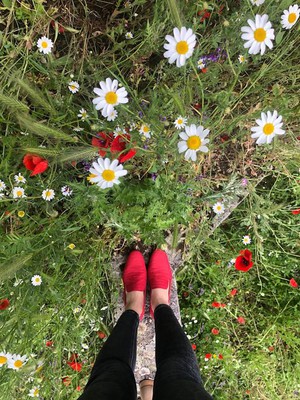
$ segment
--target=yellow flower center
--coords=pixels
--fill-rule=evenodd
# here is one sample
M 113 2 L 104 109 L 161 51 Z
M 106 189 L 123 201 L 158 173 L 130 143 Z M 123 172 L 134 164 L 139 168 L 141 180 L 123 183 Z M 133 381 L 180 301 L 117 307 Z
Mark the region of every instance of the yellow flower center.
M 115 172 L 112 170 L 107 169 L 102 172 L 102 176 L 104 180 L 109 181 L 111 181 L 115 179 Z
M 46 197 L 50 197 L 51 195 L 51 191 L 47 190 L 49 191 L 46 191 Z
M 147 133 L 151 130 L 150 129 L 148 126 L 144 126 L 143 128 L 143 132 L 146 133 Z
M 275 128 L 273 123 L 266 123 L 264 126 L 263 131 L 265 135 L 269 135 L 273 133 Z
M 72 243 L 71 244 L 70 243 L 68 247 L 73 250 L 76 246 L 74 245 L 76 244 Z
M 0 356 L 0 365 L 2 365 L 6 363 L 7 361 L 7 357 L 3 356 Z
M 38 396 L 39 394 L 39 389 L 35 389 L 33 393 L 34 396 Z
M 190 136 L 187 141 L 187 144 L 188 148 L 194 150 L 198 149 L 201 145 L 201 140 L 199 136 L 193 135 L 195 136 Z
M 183 122 L 183 120 L 182 119 L 178 119 L 177 122 L 178 124 L 182 124 Z
M 105 99 L 108 104 L 112 104 L 112 105 L 117 103 L 117 94 L 115 92 L 111 91 L 109 92 L 105 95 Z
M 44 40 L 41 44 L 41 45 L 43 48 L 47 48 L 48 47 L 48 43 L 45 41 Z
M 257 42 L 263 42 L 266 38 L 266 34 L 267 36 L 266 30 L 262 28 L 259 28 L 254 31 L 254 37 Z
M 35 282 L 38 283 L 40 282 L 40 278 L 35 278 Z
M 179 41 L 176 46 L 176 50 L 178 54 L 182 55 L 187 53 L 189 48 L 188 45 L 189 44 L 185 41 Z
M 18 216 L 21 218 L 25 216 L 25 212 L 23 211 L 18 211 Z
M 76 90 L 77 88 L 78 87 L 74 85 L 70 85 L 70 87 L 72 90 Z
M 220 212 L 222 208 L 219 204 L 217 207 L 218 212 L 219 210 Z
M 22 367 L 23 363 L 21 360 L 17 360 L 14 362 L 14 366 L 17 368 L 18 368 Z
M 17 194 L 18 197 L 21 197 L 23 193 L 21 190 L 18 190 L 16 194 Z
M 296 13 L 290 13 L 288 17 L 288 22 L 290 23 L 294 23 L 297 18 Z
M 92 179 L 98 177 L 96 176 L 98 175 L 94 174 L 91 173 L 87 178 L 88 182 L 89 181 Z

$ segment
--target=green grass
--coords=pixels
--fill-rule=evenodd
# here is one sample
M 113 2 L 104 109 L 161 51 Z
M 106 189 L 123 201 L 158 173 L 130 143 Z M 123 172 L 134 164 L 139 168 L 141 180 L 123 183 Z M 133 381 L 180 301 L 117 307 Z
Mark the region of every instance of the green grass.
M 205 6 L 204 2 L 164 1 L 149 5 L 146 1 L 133 1 L 129 8 L 119 1 L 114 9 L 101 2 L 71 2 L 64 8 L 58 1 L 49 8 L 39 0 L 26 3 L 5 0 L 1 19 L 0 50 L 0 114 L 1 136 L 0 178 L 6 185 L 5 196 L 0 199 L 0 261 L 1 297 L 10 299 L 10 307 L 1 311 L 0 351 L 29 356 L 27 364 L 18 372 L 5 367 L 0 368 L 0 400 L 26 399 L 32 386 L 40 386 L 41 399 L 75 399 L 80 395 L 77 386 L 84 387 L 97 353 L 103 342 L 96 333 L 101 331 L 108 335 L 113 326 L 114 307 L 121 283 L 112 274 L 111 261 L 116 255 L 123 254 L 133 245 L 141 242 L 147 246 L 165 246 L 167 234 L 172 233 L 174 249 L 182 242 L 183 261 L 177 275 L 181 312 L 185 330 L 194 344 L 205 386 L 217 399 L 289 400 L 297 397 L 299 369 L 299 290 L 288 285 L 292 277 L 300 284 L 299 216 L 291 213 L 300 204 L 299 175 L 299 24 L 287 31 L 281 29 L 280 15 L 293 1 L 266 2 L 260 7 L 252 6 L 251 2 L 209 1 L 210 18 L 202 23 L 198 14 Z M 123 165 L 129 171 L 119 185 L 105 191 L 88 183 L 83 161 L 91 161 L 97 154 L 90 141 L 99 131 L 112 132 L 117 126 L 128 127 L 130 122 L 151 124 L 152 139 L 145 144 L 137 129 L 131 132 L 137 155 Z M 249 56 L 243 46 L 239 30 L 257 13 L 268 13 L 276 34 L 274 48 L 263 55 Z M 209 154 L 198 153 L 197 162 L 187 162 L 177 149 L 178 132 L 172 123 L 179 114 L 188 117 L 188 122 L 210 129 Z M 115 78 L 124 85 L 130 96 L 129 104 L 117 108 L 119 115 L 115 122 L 107 122 L 93 106 L 93 88 L 106 77 Z M 164 37 L 179 25 L 190 27 L 196 32 L 198 44 L 193 55 L 181 69 L 169 64 L 163 56 Z M 249 135 L 262 111 L 276 110 L 282 115 L 286 134 L 275 138 L 271 145 L 257 146 Z M 242 237 L 250 234 L 254 265 L 246 274 L 237 270 L 229 263 L 244 247 Z M 26 153 L 38 154 L 49 160 L 49 169 L 41 175 L 31 177 L 21 162 Z M 236 200 L 239 195 L 239 204 L 220 226 L 211 233 L 215 218 L 211 208 L 216 201 L 224 201 L 226 207 Z M 219 47 L 227 51 L 229 58 L 208 64 L 208 72 L 202 73 L 196 68 L 198 58 L 214 51 Z M 14 200 L 11 195 L 15 174 L 20 172 L 26 177 L 26 198 Z M 44 56 L 36 50 L 36 42 L 44 34 L 56 42 L 52 54 Z M 83 364 L 82 372 L 75 372 L 66 363 L 73 352 L 77 352 Z M 50 202 L 43 201 L 41 194 L 45 188 L 55 189 L 56 197 Z M 80 83 L 79 93 L 71 94 L 67 85 L 73 79 Z M 42 286 L 32 287 L 30 280 L 34 274 L 42 275 Z M 74 192 L 70 198 L 64 198 L 59 190 L 68 184 Z M 77 114 L 83 106 L 90 116 L 85 122 L 79 121 Z M 65 33 L 61 34 L 49 24 L 54 19 L 65 27 Z M 226 308 L 212 308 L 212 301 L 225 302 Z M 245 65 L 238 62 L 239 53 L 247 57 Z M 242 177 L 249 180 L 246 190 L 241 185 Z M 62 383 L 63 377 L 71 377 L 68 387 Z M 125 40 L 127 31 L 133 32 L 133 39 Z M 234 287 L 239 291 L 233 298 L 229 293 Z M 237 322 L 238 316 L 245 317 L 245 325 Z M 219 336 L 211 333 L 213 327 L 220 329 Z M 84 128 L 80 133 L 72 130 L 78 126 Z M 23 219 L 17 215 L 19 211 L 25 211 Z M 209 353 L 213 356 L 207 361 L 203 358 Z M 45 346 L 50 339 L 54 347 Z

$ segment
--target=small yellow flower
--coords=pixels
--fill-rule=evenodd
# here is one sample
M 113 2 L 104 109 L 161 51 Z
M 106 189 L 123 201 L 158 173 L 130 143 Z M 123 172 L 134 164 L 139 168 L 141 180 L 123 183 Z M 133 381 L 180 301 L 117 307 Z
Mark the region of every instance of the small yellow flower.
M 230 24 L 228 20 L 224 20 L 223 25 L 226 27 L 228 27 Z
M 67 247 L 72 250 L 76 247 L 74 243 L 70 243 Z
M 25 212 L 21 210 L 19 211 L 18 211 L 17 215 L 19 216 L 17 217 L 23 218 L 25 216 Z

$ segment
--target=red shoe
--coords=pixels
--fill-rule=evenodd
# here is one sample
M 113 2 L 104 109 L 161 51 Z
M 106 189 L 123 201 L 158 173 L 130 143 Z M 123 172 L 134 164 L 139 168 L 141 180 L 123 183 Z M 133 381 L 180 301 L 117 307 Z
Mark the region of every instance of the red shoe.
M 151 306 L 151 295 L 152 289 L 159 288 L 168 289 L 168 300 L 170 303 L 170 294 L 172 279 L 172 271 L 169 263 L 167 254 L 162 250 L 156 249 L 153 253 L 149 262 L 148 271 L 148 279 L 150 287 L 150 315 L 154 320 L 154 314 L 153 310 Z
M 144 315 L 145 309 L 146 290 L 147 280 L 147 272 L 145 262 L 142 253 L 138 251 L 134 250 L 129 255 L 127 259 L 122 278 L 124 286 L 123 299 L 125 307 L 126 305 L 126 292 L 128 293 L 134 291 L 144 291 L 144 303 L 143 310 L 140 316 L 140 321 L 142 320 Z

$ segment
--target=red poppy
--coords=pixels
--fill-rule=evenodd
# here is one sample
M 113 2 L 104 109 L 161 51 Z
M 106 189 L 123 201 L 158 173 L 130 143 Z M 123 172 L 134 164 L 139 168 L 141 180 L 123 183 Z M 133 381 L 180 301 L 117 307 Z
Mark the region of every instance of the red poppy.
M 205 358 L 208 359 L 209 359 L 213 356 L 212 355 L 211 353 L 207 353 L 206 355 L 205 353 Z
M 231 290 L 230 294 L 231 296 L 235 296 L 237 292 L 237 288 L 236 290 L 235 288 Z
M 76 362 L 67 362 L 68 365 L 74 370 L 78 372 L 80 372 L 82 368 L 82 363 Z
M 299 209 L 293 210 L 291 211 L 293 215 L 297 215 L 300 214 L 300 207 Z
M 268 349 L 271 353 L 272 352 L 274 351 L 274 346 L 269 346 Z
M 220 138 L 222 143 L 224 143 L 224 142 L 229 140 L 229 135 L 225 134 L 223 135 L 221 135 Z
M 238 323 L 243 324 L 245 324 L 245 319 L 242 317 L 238 317 L 237 319 Z
M 218 335 L 219 334 L 219 330 L 216 328 L 212 328 L 211 332 L 213 333 L 211 334 Z
M 130 135 L 128 134 L 122 134 L 124 135 L 119 135 L 112 141 L 110 149 L 112 153 L 122 152 L 121 156 L 120 154 L 118 158 L 118 159 L 120 163 L 124 162 L 130 159 L 135 156 L 136 152 L 136 150 L 132 149 L 125 151 L 127 146 L 127 144 L 129 144 L 130 139 Z
M 240 252 L 240 256 L 237 257 L 235 263 L 235 267 L 236 269 L 241 271 L 246 272 L 253 266 L 253 262 L 251 261 L 252 257 L 252 253 L 250 250 L 246 249 L 241 251 Z
M 201 71 L 203 73 L 207 73 L 208 69 L 206 68 L 202 68 Z
M 294 278 L 291 278 L 289 282 L 292 287 L 297 288 L 298 288 L 298 284 Z
M 98 331 L 97 334 L 100 339 L 104 339 L 106 336 L 106 334 L 104 332 L 100 331 Z
M 197 12 L 198 16 L 201 16 L 202 14 L 202 18 L 200 19 L 200 23 L 204 22 L 205 20 L 206 19 L 210 17 L 211 15 L 211 13 L 206 10 L 202 10 Z
M 77 386 L 76 389 L 77 391 L 81 391 L 81 386 Z
M 100 148 L 98 152 L 101 157 L 104 157 L 106 154 L 107 150 L 111 145 L 114 138 L 113 133 L 108 133 L 108 134 L 102 131 L 97 133 L 97 137 L 93 137 L 92 140 L 91 144 L 95 147 L 96 147 Z
M 221 354 L 219 354 L 218 357 L 219 359 L 223 359 L 223 355 Z
M 0 310 L 4 310 L 8 308 L 10 303 L 8 299 L 7 298 L 5 299 L 1 299 L 0 302 Z
M 76 353 L 72 353 L 70 357 L 69 362 L 74 363 L 72 362 L 77 362 L 78 360 L 78 354 Z
M 212 307 L 219 308 L 221 307 L 221 303 L 217 302 L 213 302 L 212 305 Z
M 192 106 L 197 110 L 198 110 L 203 106 L 201 104 L 197 102 L 198 103 L 196 103 Z
M 196 350 L 197 347 L 196 344 L 192 344 L 192 349 L 195 350 Z
M 65 30 L 62 25 L 58 23 L 58 32 L 60 33 L 64 33 Z M 55 22 L 53 19 L 51 22 L 51 25 L 54 29 L 55 27 Z
M 46 341 L 46 346 L 48 347 L 52 347 L 54 342 L 52 341 Z
M 33 172 L 29 175 L 32 176 L 43 173 L 48 167 L 48 161 L 39 156 L 31 154 L 26 154 L 23 159 L 23 163 L 26 168 Z

